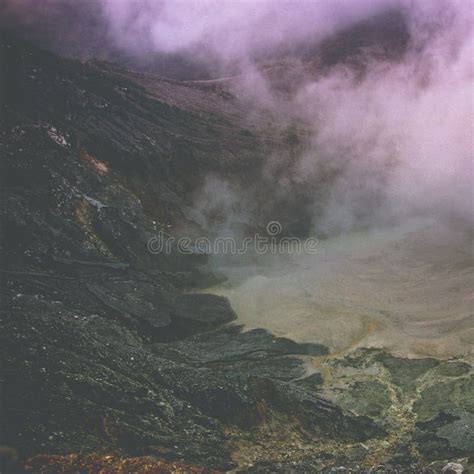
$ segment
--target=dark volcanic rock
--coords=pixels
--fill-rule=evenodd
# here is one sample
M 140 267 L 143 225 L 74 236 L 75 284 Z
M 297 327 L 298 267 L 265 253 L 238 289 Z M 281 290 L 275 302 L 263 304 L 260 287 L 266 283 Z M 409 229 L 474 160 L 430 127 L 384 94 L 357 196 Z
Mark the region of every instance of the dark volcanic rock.
M 359 417 L 311 393 L 291 382 L 291 378 L 303 374 L 301 361 L 289 358 L 281 358 L 269 361 L 264 359 L 259 363 L 245 363 L 231 359 L 209 367 L 184 368 L 168 369 L 165 376 L 171 377 L 178 393 L 205 413 L 227 424 L 231 424 L 246 429 L 256 426 L 280 413 L 296 420 L 305 429 L 325 438 L 341 440 L 363 440 L 373 436 L 381 436 L 384 432 L 367 417 Z M 155 347 L 155 351 L 163 347 Z
M 191 273 L 196 281 L 203 258 L 179 253 L 174 246 L 170 252 L 153 255 L 147 250 L 147 240 L 180 216 L 184 183 L 176 175 L 177 136 L 199 136 L 206 129 L 206 120 L 150 98 L 140 85 L 92 66 L 65 60 L 2 36 L 0 43 L 0 59 L 6 73 L 1 78 L 0 148 L 2 185 L 0 207 L 2 223 L 1 256 L 2 260 L 1 287 L 2 293 L 0 343 L 2 365 L 1 444 L 16 447 L 22 458 L 39 453 L 101 452 L 113 450 L 142 454 L 150 451 L 163 458 L 191 460 L 213 466 L 230 466 L 230 453 L 220 423 L 174 392 L 179 383 L 161 374 L 171 367 L 184 374 L 186 367 L 150 352 L 151 340 L 173 340 L 206 329 L 211 329 L 236 317 L 227 302 L 218 296 L 183 295 L 175 283 L 183 272 Z M 194 169 L 194 186 L 199 184 L 197 169 L 205 175 L 211 164 L 199 138 L 195 153 L 187 152 L 188 165 Z M 216 155 L 221 152 L 217 143 L 208 146 Z
M 216 295 L 206 294 L 184 294 L 177 298 L 174 305 L 172 315 L 173 328 L 177 334 L 189 335 L 194 333 L 211 329 L 219 325 L 233 321 L 236 317 L 227 299 Z
M 367 416 L 358 416 L 343 409 L 331 402 L 307 391 L 303 387 L 293 384 L 260 378 L 252 378 L 249 382 L 250 388 L 257 398 L 263 400 L 271 406 L 298 419 L 305 428 L 328 437 L 340 440 L 361 440 L 384 435 L 385 431 Z
M 194 367 L 194 370 L 179 368 L 175 376 L 175 380 L 187 380 L 185 385 L 178 383 L 181 393 L 194 404 L 198 405 L 204 412 L 211 414 L 224 422 L 246 427 L 257 425 L 263 421 L 264 416 L 261 411 L 262 403 L 268 403 L 267 399 L 254 392 L 249 381 L 251 377 L 259 377 L 265 380 L 293 380 L 303 377 L 305 373 L 304 364 L 302 360 L 286 356 L 318 353 L 326 353 L 326 347 L 314 344 L 299 344 L 284 338 L 277 338 L 266 331 L 261 329 L 244 332 L 237 326 L 229 326 L 169 344 L 153 344 L 154 353 L 179 363 Z
M 3 65 L 0 88 L 1 261 L 0 349 L 1 353 L 0 444 L 17 449 L 21 459 L 39 454 L 114 453 L 118 456 L 153 455 L 160 459 L 228 469 L 236 466 L 232 455 L 253 456 L 256 472 L 314 472 L 346 462 L 371 464 L 373 458 L 394 459 L 406 468 L 417 451 L 427 460 L 470 455 L 473 441 L 472 368 L 469 362 L 398 358 L 378 350 L 358 350 L 345 356 L 328 357 L 327 348 L 319 344 L 300 344 L 259 329 L 248 331 L 227 324 L 237 318 L 227 300 L 216 295 L 183 293 L 219 279 L 205 270 L 206 255 L 180 253 L 174 244 L 165 252 L 149 252 L 148 243 L 159 233 L 175 235 L 206 175 L 231 176 L 256 187 L 261 204 L 252 224 L 257 229 L 263 215 L 294 222 L 294 201 L 280 207 L 275 182 L 261 182 L 260 166 L 269 146 L 279 149 L 277 135 L 248 132 L 243 106 L 216 85 L 180 84 L 118 70 L 112 66 L 68 61 L 9 38 L 0 38 L 0 60 Z M 293 197 L 302 209 L 304 190 Z M 282 452 L 290 443 L 295 454 Z
M 4 438 L 6 444 L 17 447 L 23 457 L 38 452 L 60 453 L 79 452 L 105 452 L 115 448 L 130 453 L 155 453 L 165 457 L 193 459 L 205 464 L 222 466 L 228 463 L 228 454 L 221 429 L 211 418 L 206 417 L 173 392 L 173 387 L 168 388 L 162 372 L 176 367 L 175 363 L 158 357 L 150 353 L 142 337 L 105 318 L 56 303 L 51 303 L 28 296 L 20 296 L 14 308 L 2 316 L 2 358 L 5 362 L 4 395 L 4 406 L 8 408 Z
M 474 413 L 458 409 L 439 413 L 432 420 L 417 423 L 414 437 L 418 445 L 419 450 L 430 459 L 442 459 L 448 456 L 474 456 Z
M 415 386 L 415 381 L 429 370 L 438 365 L 440 363 L 436 359 L 430 358 L 411 359 L 396 357 L 386 353 L 380 353 L 375 359 L 384 365 L 389 370 L 392 379 L 395 384 L 404 389 L 413 389 Z
M 155 284 L 148 282 L 145 278 L 137 279 L 118 277 L 110 277 L 86 283 L 87 289 L 102 303 L 113 311 L 123 316 L 124 320 L 129 319 L 135 320 L 137 324 L 148 328 L 158 335 L 171 324 L 171 309 L 174 299 L 172 295 L 162 290 Z
M 323 378 L 320 372 L 316 372 L 303 379 L 296 381 L 297 384 L 303 386 L 312 391 L 316 391 L 320 388 L 323 383 Z
M 327 347 L 317 344 L 300 344 L 285 338 L 276 337 L 264 329 L 255 329 L 250 331 L 242 332 L 242 328 L 238 326 L 228 326 L 221 329 L 181 341 L 171 345 L 154 344 L 154 350 L 158 353 L 166 353 L 168 357 L 178 361 L 185 361 L 192 364 L 203 365 L 210 365 L 227 364 L 242 361 L 261 361 L 269 357 L 288 355 L 322 355 L 327 354 Z
M 341 406 L 354 411 L 359 414 L 382 419 L 386 411 L 391 405 L 389 390 L 385 384 L 376 380 L 371 380 L 363 381 L 361 380 L 350 383 L 345 387 L 336 387 L 331 400 L 337 403 Z
M 471 374 L 441 383 L 441 382 L 431 384 L 422 391 L 419 398 L 415 403 L 413 408 L 417 415 L 417 422 L 415 435 L 420 451 L 434 459 L 440 459 L 447 454 L 457 456 L 474 456 L 474 375 Z M 452 376 L 453 371 L 449 370 L 447 375 Z

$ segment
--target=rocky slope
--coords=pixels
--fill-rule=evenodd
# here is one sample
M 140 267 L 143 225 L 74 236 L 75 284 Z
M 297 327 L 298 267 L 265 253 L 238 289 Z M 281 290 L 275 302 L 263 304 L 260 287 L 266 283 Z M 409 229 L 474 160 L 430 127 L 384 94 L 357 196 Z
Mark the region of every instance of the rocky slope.
M 0 43 L 1 79 L 0 147 L 2 184 L 0 210 L 2 219 L 1 392 L 1 443 L 16 450 L 29 472 L 71 472 L 72 466 L 95 473 L 100 465 L 107 472 L 148 472 L 147 463 L 155 463 L 152 472 L 205 472 L 235 470 L 243 472 L 316 472 L 344 466 L 365 470 L 382 463 L 407 471 L 472 457 L 474 422 L 472 366 L 467 362 L 396 358 L 381 351 L 365 350 L 339 357 L 317 343 L 299 344 L 261 329 L 246 332 L 231 323 L 237 317 L 225 298 L 192 292 L 197 286 L 210 284 L 216 277 L 207 270 L 203 254 L 183 255 L 174 248 L 170 254 L 150 255 L 146 242 L 160 230 L 178 234 L 183 223 L 195 225 L 188 213 L 196 192 L 209 173 L 253 187 L 266 197 L 248 225 L 258 226 L 269 215 L 289 223 L 292 202 L 284 206 L 267 194 L 274 185 L 262 182 L 262 159 L 269 150 L 296 146 L 279 127 L 248 117 L 240 100 L 215 83 L 178 83 L 124 71 L 109 65 L 65 60 L 4 35 Z M 4 447 L 1 462 L 13 464 L 13 451 Z

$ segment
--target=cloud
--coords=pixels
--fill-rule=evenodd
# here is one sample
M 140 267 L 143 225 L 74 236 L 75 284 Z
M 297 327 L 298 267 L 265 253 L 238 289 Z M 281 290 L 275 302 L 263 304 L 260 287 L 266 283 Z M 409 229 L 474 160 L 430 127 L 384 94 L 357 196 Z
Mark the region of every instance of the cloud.
M 273 187 L 279 203 L 286 192 L 289 200 L 299 186 L 310 184 L 317 189 L 329 169 L 337 171 L 326 194 L 314 196 L 314 221 L 318 229 L 328 234 L 348 231 L 358 226 L 374 225 L 413 214 L 445 216 L 473 224 L 473 43 L 473 1 L 351 0 L 288 1 L 284 0 L 237 1 L 201 0 L 90 0 L 84 3 L 65 0 L 11 0 L 6 2 L 4 20 L 51 45 L 88 56 L 109 51 L 123 51 L 134 57 L 146 57 L 153 53 L 185 55 L 205 65 L 212 62 L 215 72 L 238 68 L 243 75 L 232 86 L 248 102 L 270 110 L 277 122 L 302 124 L 307 132 L 304 145 L 296 156 L 269 156 L 266 179 L 271 183 L 273 165 L 287 161 L 292 174 Z M 401 12 L 409 33 L 409 41 L 398 56 L 388 58 L 374 52 L 373 46 L 386 40 L 389 48 L 398 47 L 397 30 L 377 29 L 374 23 L 365 27 L 374 34 L 368 47 L 360 47 L 358 63 L 363 63 L 363 69 L 343 60 L 342 50 L 354 51 L 355 35 L 343 41 L 339 35 L 344 29 L 389 10 Z M 290 82 L 294 89 L 290 95 L 277 93 L 271 78 L 261 70 L 262 60 L 289 53 L 299 57 L 298 72 L 301 80 L 289 75 L 289 66 L 280 76 L 280 82 Z M 329 51 L 336 58 L 325 71 L 317 61 L 318 47 L 330 38 L 337 40 Z M 210 184 L 219 181 L 215 176 L 203 183 L 203 199 L 198 201 L 199 208 L 204 208 Z M 233 190 L 229 202 L 238 201 Z
M 240 57 L 257 53 L 272 47 L 280 47 L 289 41 L 307 39 L 319 39 L 333 32 L 335 28 L 364 17 L 392 3 L 387 1 L 363 0 L 357 2 L 346 0 L 298 1 L 278 1 L 272 0 L 227 2 L 216 0 L 196 0 L 191 2 L 180 0 L 156 0 L 136 2 L 128 0 L 103 0 L 101 3 L 117 40 L 125 47 L 139 48 L 145 43 L 158 50 L 166 52 L 179 52 L 190 49 L 203 48 L 222 57 Z
M 346 68 L 338 69 L 308 85 L 299 92 L 296 107 L 313 126 L 310 150 L 300 159 L 299 172 L 307 179 L 317 176 L 322 162 L 339 167 L 341 171 L 332 188 L 320 225 L 327 232 L 340 232 L 371 219 L 378 223 L 398 217 L 419 214 L 464 221 L 472 226 L 474 222 L 473 182 L 474 108 L 473 83 L 474 78 L 472 17 L 460 4 L 458 9 L 440 14 L 437 10 L 414 10 L 412 18 L 414 45 L 399 63 L 373 62 L 362 79 Z M 437 28 L 435 36 L 431 36 L 435 24 Z

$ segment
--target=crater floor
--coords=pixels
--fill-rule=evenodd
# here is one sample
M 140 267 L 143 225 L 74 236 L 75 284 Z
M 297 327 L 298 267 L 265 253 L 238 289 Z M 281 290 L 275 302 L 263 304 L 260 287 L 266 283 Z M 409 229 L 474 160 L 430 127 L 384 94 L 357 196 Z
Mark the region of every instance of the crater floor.
M 223 267 L 230 281 L 207 291 L 228 297 L 238 316 L 238 320 L 248 328 L 265 327 L 277 335 L 303 342 L 319 342 L 329 347 L 332 352 L 345 352 L 358 347 L 375 347 L 387 349 L 400 356 L 471 357 L 474 344 L 474 265 L 472 237 L 467 231 L 454 231 L 446 225 L 437 222 L 413 221 L 401 227 L 356 234 L 320 242 L 318 252 L 314 255 L 259 256 L 246 265 Z

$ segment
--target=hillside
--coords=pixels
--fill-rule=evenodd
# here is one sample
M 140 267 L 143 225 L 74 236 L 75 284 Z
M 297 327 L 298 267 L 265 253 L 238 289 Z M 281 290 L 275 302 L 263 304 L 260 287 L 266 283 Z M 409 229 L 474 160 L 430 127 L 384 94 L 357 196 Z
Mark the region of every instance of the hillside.
M 171 252 L 154 255 L 147 250 L 147 241 L 161 230 L 172 236 L 186 231 L 212 233 L 193 213 L 195 200 L 209 175 L 245 191 L 254 208 L 242 217 L 242 229 L 261 229 L 272 217 L 295 234 L 307 235 L 305 199 L 324 192 L 324 184 L 291 188 L 290 195 L 281 193 L 284 185 L 267 174 L 263 163 L 270 153 L 290 154 L 303 145 L 304 132 L 277 121 L 263 108 L 252 109 L 223 81 L 173 81 L 97 61 L 84 63 L 65 59 L 4 34 L 0 43 L 1 81 L 0 87 L 1 223 L 2 295 L 0 341 L 2 364 L 1 444 L 14 448 L 30 472 L 67 472 L 67 468 L 116 473 L 121 462 L 133 466 L 149 462 L 157 473 L 181 469 L 193 472 L 318 472 L 342 466 L 370 468 L 381 464 L 404 470 L 442 467 L 446 461 L 472 456 L 472 366 L 464 360 L 412 359 L 396 357 L 378 349 L 363 349 L 339 358 L 318 341 L 298 343 L 260 328 L 246 331 L 232 323 L 237 317 L 226 298 L 197 291 L 218 281 L 202 253 L 182 254 L 174 246 Z M 215 220 L 225 222 L 227 207 L 217 208 Z M 322 368 L 308 373 L 308 359 Z

